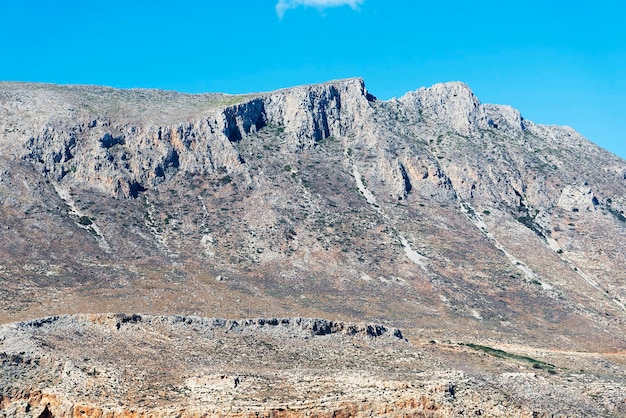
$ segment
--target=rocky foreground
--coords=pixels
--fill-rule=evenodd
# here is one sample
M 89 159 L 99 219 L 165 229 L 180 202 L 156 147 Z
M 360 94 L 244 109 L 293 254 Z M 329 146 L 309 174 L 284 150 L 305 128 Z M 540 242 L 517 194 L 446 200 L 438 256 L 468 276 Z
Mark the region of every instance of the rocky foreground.
M 117 315 L 60 316 L 0 326 L 0 417 L 142 417 L 181 416 L 293 417 L 300 416 L 346 417 L 351 416 L 489 416 L 493 417 L 622 416 L 626 413 L 626 378 L 617 356 L 576 353 L 537 352 L 534 358 L 488 347 L 429 341 L 410 343 L 399 330 L 371 324 L 356 324 L 304 318 L 229 320 L 179 316 Z

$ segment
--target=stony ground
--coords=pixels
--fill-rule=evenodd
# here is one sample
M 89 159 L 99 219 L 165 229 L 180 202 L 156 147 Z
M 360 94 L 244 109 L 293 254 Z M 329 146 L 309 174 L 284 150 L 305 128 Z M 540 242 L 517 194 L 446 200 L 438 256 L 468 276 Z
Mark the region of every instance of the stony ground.
M 242 416 L 437 416 L 621 416 L 626 412 L 623 356 L 574 353 L 537 352 L 531 357 L 507 351 L 447 342 L 425 341 L 409 342 L 400 331 L 373 324 L 354 324 L 302 318 L 233 320 L 117 314 L 50 317 L 35 321 L 6 325 L 0 328 L 1 383 L 0 416 L 38 416 L 45 408 L 53 416 L 213 416 L 217 415 Z

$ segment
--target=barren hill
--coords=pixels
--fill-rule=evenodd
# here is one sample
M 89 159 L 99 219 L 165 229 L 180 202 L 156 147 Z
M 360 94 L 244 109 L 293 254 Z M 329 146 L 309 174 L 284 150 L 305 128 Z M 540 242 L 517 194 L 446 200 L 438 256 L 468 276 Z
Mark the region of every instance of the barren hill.
M 192 95 L 150 90 L 120 90 L 101 87 L 0 83 L 0 322 L 8 323 L 53 315 L 118 312 L 231 318 L 318 317 L 351 323 L 365 321 L 401 328 L 415 348 L 426 341 L 448 341 L 456 351 L 459 343 L 507 349 L 532 357 L 537 353 L 585 353 L 606 363 L 607 374 L 588 375 L 607 383 L 623 372 L 626 331 L 626 162 L 588 141 L 568 127 L 534 125 L 509 106 L 481 104 L 466 85 L 454 82 L 421 89 L 385 102 L 370 95 L 359 78 L 243 96 L 212 94 Z M 470 366 L 454 361 L 440 343 L 432 354 L 444 370 L 474 372 L 480 361 L 471 356 Z M 0 339 L 0 354 L 21 355 L 19 350 Z M 65 348 L 46 354 L 61 362 Z M 610 405 L 615 399 L 603 392 L 598 396 Z M 572 354 L 575 365 L 587 362 Z

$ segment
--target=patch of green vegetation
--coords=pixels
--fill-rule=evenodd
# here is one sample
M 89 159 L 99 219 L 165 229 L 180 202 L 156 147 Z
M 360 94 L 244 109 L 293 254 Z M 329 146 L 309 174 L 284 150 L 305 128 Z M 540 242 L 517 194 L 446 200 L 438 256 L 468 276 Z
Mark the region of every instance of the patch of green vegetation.
M 607 210 L 618 220 L 622 222 L 626 223 L 626 216 L 621 212 L 615 209 L 610 206 L 607 206 Z
M 475 214 L 475 210 L 470 206 L 464 203 L 462 203 L 463 208 L 464 208 L 469 215 L 473 217 Z
M 92 225 L 93 221 L 87 216 L 81 216 L 78 221 L 79 224 L 85 226 L 87 226 Z
M 281 125 L 269 124 L 267 124 L 264 129 L 273 137 L 278 137 L 282 135 L 285 131 L 285 127 Z M 267 138 L 271 140 L 276 138 Z
M 507 360 L 512 360 L 521 362 L 531 364 L 533 368 L 545 370 L 552 374 L 556 373 L 554 365 L 529 357 L 511 353 L 490 347 L 471 343 L 459 343 L 459 345 L 468 347 L 477 351 L 481 351 L 495 357 Z
M 519 222 L 531 230 L 537 235 L 542 238 L 546 238 L 545 237 L 543 230 L 536 222 L 534 217 L 526 209 L 526 212 L 516 218 L 518 222 Z
M 232 181 L 232 177 L 228 175 L 226 175 L 219 180 L 219 184 L 220 186 L 224 186 L 228 184 Z

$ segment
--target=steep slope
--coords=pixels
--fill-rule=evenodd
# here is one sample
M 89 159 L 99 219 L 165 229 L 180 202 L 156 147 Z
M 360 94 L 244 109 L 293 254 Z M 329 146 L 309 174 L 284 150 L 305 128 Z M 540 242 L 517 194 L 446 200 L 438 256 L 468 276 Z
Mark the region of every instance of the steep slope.
M 626 258 L 621 248 L 626 240 L 626 162 L 596 146 L 568 128 L 535 125 L 507 106 L 483 105 L 463 83 L 440 84 L 385 102 L 370 95 L 359 78 L 247 96 L 192 95 L 155 91 L 7 83 L 0 84 L 0 122 L 2 227 L 0 231 L 2 318 L 4 322 L 61 313 L 126 311 L 235 317 L 303 316 L 372 321 L 403 327 L 412 336 L 479 342 L 506 342 L 575 350 L 618 351 L 626 347 L 624 316 Z

